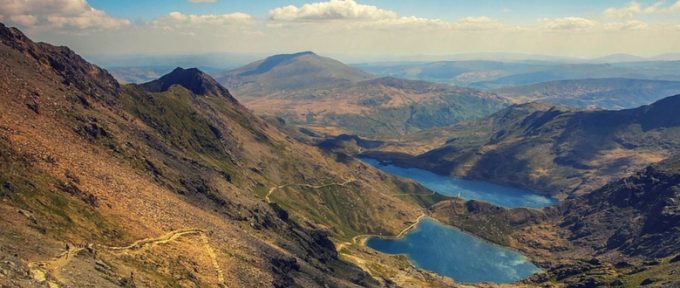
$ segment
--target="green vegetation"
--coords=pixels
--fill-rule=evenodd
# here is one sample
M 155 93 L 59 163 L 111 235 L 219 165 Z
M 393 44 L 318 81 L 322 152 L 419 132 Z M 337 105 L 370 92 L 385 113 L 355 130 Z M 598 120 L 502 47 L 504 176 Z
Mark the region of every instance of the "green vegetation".
M 9 200 L 12 205 L 27 212 L 21 212 L 28 220 L 28 226 L 54 239 L 86 239 L 90 242 L 107 243 L 119 243 L 128 240 L 126 233 L 113 220 L 102 215 L 91 204 L 84 201 L 76 195 L 72 195 L 58 188 L 61 180 L 32 167 L 30 156 L 25 155 L 17 158 L 20 154 L 16 153 L 4 143 L 0 143 L 0 198 Z
M 216 133 L 212 131 L 210 122 L 192 108 L 192 94 L 188 90 L 176 87 L 166 92 L 154 93 L 145 92 L 141 87 L 133 85 L 127 85 L 121 99 L 125 109 L 137 116 L 156 130 L 172 144 L 185 151 L 193 151 L 214 156 L 221 157 L 221 144 Z

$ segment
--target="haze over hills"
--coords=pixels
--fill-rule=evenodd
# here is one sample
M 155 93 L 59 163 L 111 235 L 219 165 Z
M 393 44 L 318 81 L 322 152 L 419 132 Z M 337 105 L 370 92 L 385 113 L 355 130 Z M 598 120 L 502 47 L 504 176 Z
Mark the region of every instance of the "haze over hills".
M 489 61 L 445 61 L 399 65 L 375 65 L 367 64 L 356 66 L 372 74 L 460 85 L 468 87 L 492 89 L 520 85 L 526 85 L 549 81 L 596 78 L 621 78 L 676 81 L 680 79 L 676 72 L 680 66 L 680 61 L 647 61 L 636 62 L 604 63 L 571 63 L 543 61 L 525 61 L 511 62 Z
M 332 59 L 318 56 L 310 52 L 274 56 L 228 72 L 219 80 L 234 92 L 244 104 L 259 114 L 279 117 L 290 123 L 321 133 L 334 135 L 348 133 L 374 137 L 378 136 L 393 137 L 432 127 L 446 126 L 461 120 L 475 118 L 487 115 L 503 107 L 504 101 L 492 94 L 476 90 L 426 82 L 399 79 L 390 77 L 376 78 Z
M 341 161 L 294 141 L 249 112 L 228 91 L 198 69 L 177 69 L 156 81 L 141 85 L 119 85 L 107 71 L 88 63 L 68 48 L 33 42 L 16 29 L 0 26 L 2 65 L 0 69 L 0 111 L 0 209 L 2 213 L 0 246 L 2 277 L 0 283 L 15 287 L 42 285 L 66 285 L 112 287 L 141 285 L 154 287 L 171 285 L 264 287 L 385 286 L 385 280 L 377 280 L 356 266 L 375 261 L 390 263 L 383 272 L 410 283 L 451 284 L 451 280 L 414 269 L 403 269 L 405 261 L 380 255 L 371 256 L 352 243 L 339 246 L 358 234 L 375 233 L 396 234 L 441 197 L 428 193 L 420 186 L 391 177 L 350 158 Z
M 652 103 L 669 95 L 680 94 L 680 81 L 648 80 L 617 78 L 606 78 L 602 79 L 587 79 L 552 81 L 529 85 L 503 88 L 492 91 L 514 103 L 539 102 L 563 105 L 579 108 L 602 109 L 620 109 L 633 108 Z

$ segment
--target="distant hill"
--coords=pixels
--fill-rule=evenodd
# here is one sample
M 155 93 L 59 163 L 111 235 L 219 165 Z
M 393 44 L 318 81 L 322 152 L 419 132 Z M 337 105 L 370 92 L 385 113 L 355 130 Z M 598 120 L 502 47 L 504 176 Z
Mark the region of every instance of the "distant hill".
M 632 108 L 652 103 L 669 95 L 680 94 L 680 81 L 647 80 L 618 78 L 607 78 L 603 79 L 587 79 L 552 81 L 529 85 L 503 88 L 493 91 L 514 103 L 522 103 L 534 101 L 571 106 L 576 108 L 619 109 Z
M 590 62 L 599 63 L 612 63 L 633 62 L 638 62 L 647 61 L 648 59 L 643 57 L 627 54 L 622 53 L 618 53 L 596 58 L 589 60 Z
M 368 74 L 337 61 L 308 52 L 292 54 L 277 55 L 229 72 L 221 79 L 247 107 L 262 115 L 279 117 L 290 123 L 324 134 L 336 135 L 345 134 L 355 134 L 368 137 L 393 137 L 432 127 L 446 126 L 462 120 L 482 117 L 490 114 L 505 106 L 505 101 L 490 93 L 486 93 L 476 90 L 422 81 L 407 80 L 390 77 L 374 78 Z
M 547 61 L 517 61 L 511 62 L 489 61 L 474 61 L 444 61 L 425 63 L 408 63 L 399 65 L 375 64 L 362 64 L 357 66 L 365 71 L 378 75 L 389 76 L 451 84 L 475 88 L 493 89 L 513 86 L 534 84 L 547 81 L 602 78 L 619 78 L 680 81 L 680 76 L 677 72 L 680 67 L 680 61 L 653 61 L 649 60 L 634 62 L 626 62 L 610 63 L 594 61 L 581 62 Z
M 158 78 L 163 75 L 171 71 L 175 67 L 166 66 L 162 66 L 154 67 L 148 66 L 150 67 L 111 67 L 107 69 L 112 75 L 116 80 L 122 83 L 141 83 L 151 81 Z
M 357 69 L 348 66 L 336 60 L 318 55 L 308 51 L 291 54 L 285 54 L 275 55 L 233 70 L 222 72 L 214 73 L 215 78 L 222 84 L 233 91 L 240 98 L 256 97 L 266 95 L 276 91 L 287 91 L 301 89 L 325 87 L 333 85 L 359 81 L 373 78 L 369 74 Z
M 620 178 L 680 151 L 680 117 L 676 116 L 680 108 L 680 95 L 662 99 L 652 104 L 633 109 L 614 111 L 583 111 L 534 103 L 512 106 L 482 120 L 462 123 L 443 129 L 452 136 L 445 145 L 414 157 L 383 155 L 372 155 L 385 160 L 392 160 L 401 165 L 420 167 L 443 174 L 488 180 L 531 188 L 546 194 L 566 196 L 586 192 L 599 187 L 613 179 Z

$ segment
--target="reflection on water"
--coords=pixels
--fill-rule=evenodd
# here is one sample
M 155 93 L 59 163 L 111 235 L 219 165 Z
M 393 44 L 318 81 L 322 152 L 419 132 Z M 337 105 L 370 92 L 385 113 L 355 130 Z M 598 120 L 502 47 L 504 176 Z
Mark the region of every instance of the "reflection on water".
M 369 158 L 361 158 L 361 160 L 391 174 L 402 177 L 413 179 L 431 190 L 446 196 L 455 196 L 470 200 L 478 200 L 488 202 L 498 206 L 510 208 L 526 207 L 537 208 L 549 206 L 556 202 L 554 199 L 539 195 L 529 190 L 505 186 L 482 181 L 477 181 L 460 179 L 439 175 L 426 170 L 415 168 L 404 168 L 389 164 L 385 164 L 381 163 L 377 160 Z

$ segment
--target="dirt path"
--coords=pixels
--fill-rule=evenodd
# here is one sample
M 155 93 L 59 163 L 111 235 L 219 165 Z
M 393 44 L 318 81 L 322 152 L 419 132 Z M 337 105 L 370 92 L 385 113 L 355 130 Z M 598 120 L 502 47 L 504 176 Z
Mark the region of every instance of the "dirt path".
M 266 202 L 268 203 L 272 203 L 270 197 L 276 190 L 281 189 L 286 187 L 295 186 L 303 187 L 313 189 L 319 189 L 332 186 L 344 186 L 352 182 L 354 182 L 358 180 L 355 178 L 351 178 L 341 183 L 332 183 L 320 185 L 314 185 L 301 183 L 297 183 L 285 184 L 277 186 L 271 187 L 265 197 Z
M 64 283 L 65 278 L 61 275 L 60 270 L 69 263 L 74 256 L 79 252 L 84 249 L 67 244 L 66 250 L 56 257 L 50 260 L 37 262 L 32 262 L 28 263 L 29 270 L 30 269 L 34 279 L 40 282 L 45 281 L 47 273 L 49 273 L 56 280 L 62 283 Z M 53 282 L 49 282 L 50 286 Z
M 108 246 L 102 245 L 98 245 L 98 247 L 110 250 L 114 252 L 119 252 L 125 254 L 129 253 L 132 251 L 140 250 L 145 248 L 154 246 L 160 244 L 164 244 L 175 240 L 185 235 L 200 234 L 205 233 L 201 230 L 195 229 L 183 229 L 169 232 L 159 237 L 153 238 L 145 238 L 134 242 L 129 245 L 120 247 Z
M 153 247 L 157 245 L 164 244 L 174 241 L 183 236 L 195 235 L 199 235 L 201 241 L 204 245 L 204 250 L 211 259 L 211 263 L 215 270 L 218 283 L 221 287 L 225 287 L 225 281 L 223 271 L 219 265 L 216 254 L 209 242 L 209 237 L 205 231 L 198 229 L 182 229 L 169 232 L 159 237 L 151 238 L 145 238 L 134 242 L 129 245 L 117 247 L 117 246 L 96 245 L 99 249 L 108 250 L 115 254 L 126 255 L 137 252 L 143 249 Z M 71 245 L 67 245 L 67 250 L 63 252 L 58 256 L 50 260 L 30 263 L 28 265 L 32 273 L 35 280 L 42 282 L 46 280 L 47 272 L 59 282 L 64 283 L 68 282 L 60 275 L 60 270 L 69 263 L 76 254 L 86 248 L 75 247 Z
M 217 256 L 209 243 L 209 239 L 207 235 L 205 233 L 201 233 L 200 237 L 205 247 L 206 252 L 207 252 L 211 259 L 212 264 L 215 269 L 217 273 L 218 283 L 224 285 L 225 285 L 225 281 L 223 272 L 217 260 Z
M 415 222 L 401 231 L 396 237 L 397 238 L 402 238 L 404 235 L 417 226 L 417 224 L 427 215 L 424 213 L 422 213 L 416 220 Z
M 358 245 L 356 244 L 364 245 L 364 241 L 370 237 L 379 236 L 377 235 L 365 234 L 361 234 L 353 237 L 351 241 L 347 242 L 342 242 L 336 246 L 336 251 L 340 252 L 343 249 L 351 245 Z M 414 223 L 405 228 L 396 236 L 393 238 L 401 238 L 407 233 L 417 226 L 417 225 L 423 218 L 427 216 L 425 213 L 422 213 L 416 220 Z

